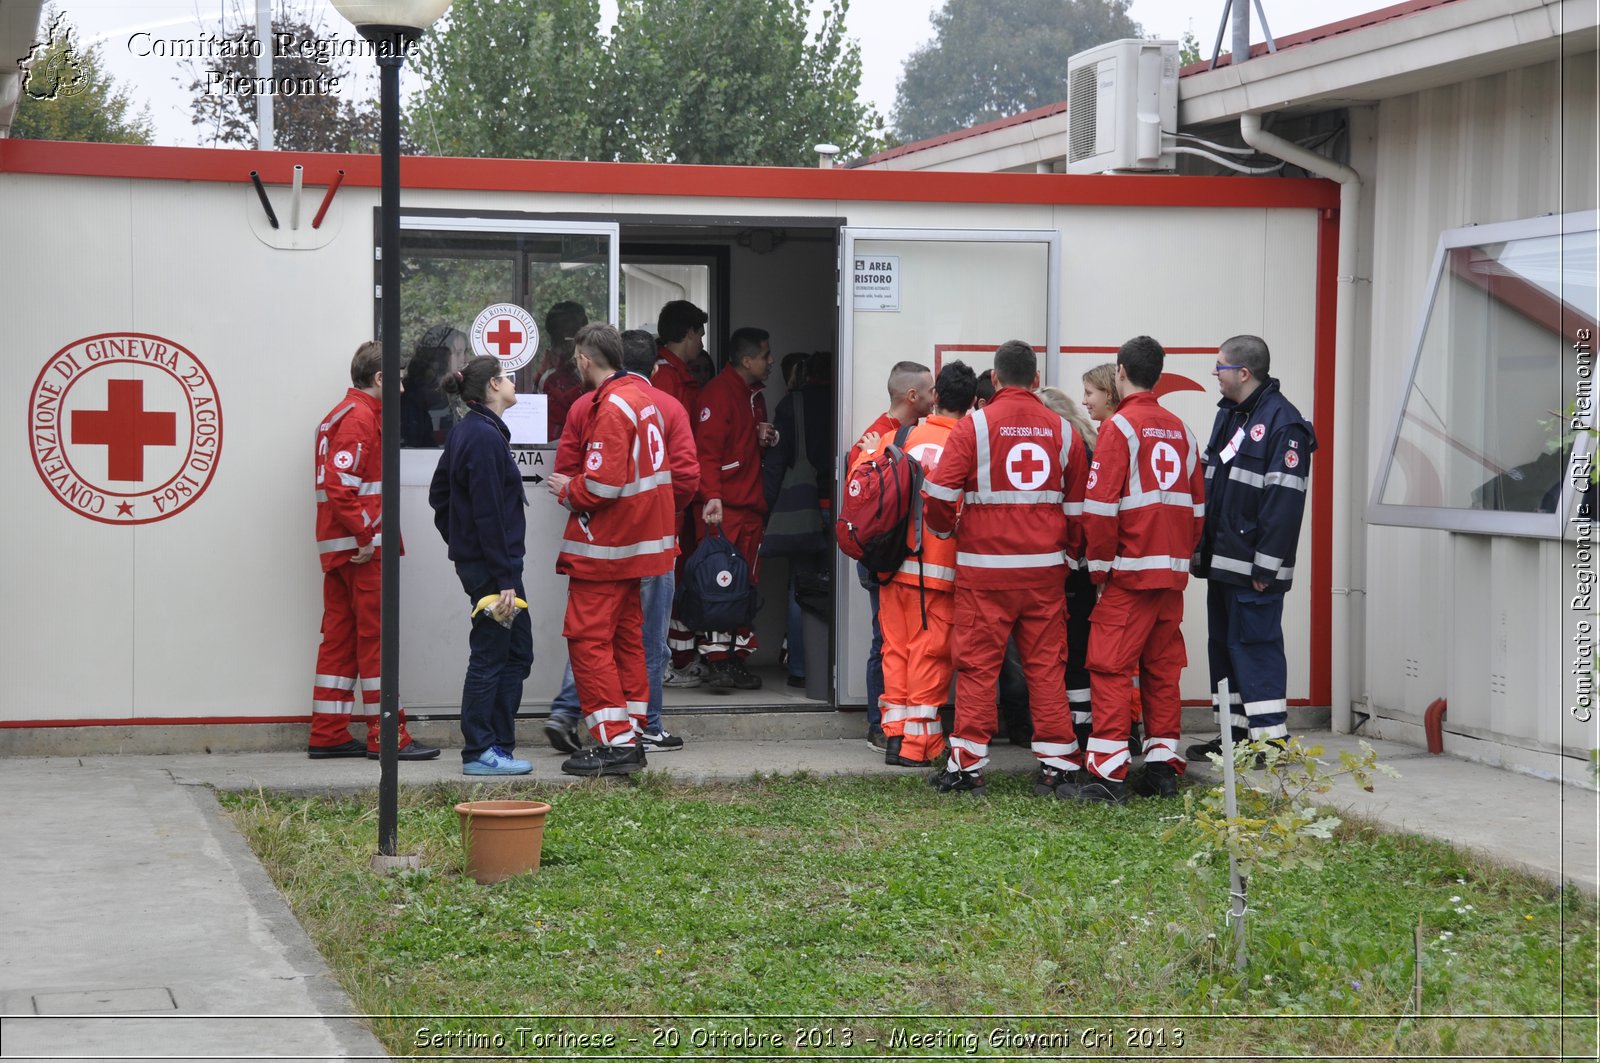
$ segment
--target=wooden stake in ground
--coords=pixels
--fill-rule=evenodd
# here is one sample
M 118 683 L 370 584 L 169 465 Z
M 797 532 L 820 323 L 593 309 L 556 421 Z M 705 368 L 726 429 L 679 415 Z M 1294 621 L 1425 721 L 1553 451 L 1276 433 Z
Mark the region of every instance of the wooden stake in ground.
M 1414 966 L 1413 1005 L 1414 1013 L 1417 1017 L 1421 1017 L 1423 1008 L 1423 976 L 1422 971 L 1423 949 L 1423 916 L 1419 913 L 1414 939 Z
M 1237 819 L 1236 776 L 1232 736 L 1232 716 L 1231 697 L 1228 681 L 1224 679 L 1218 683 L 1218 696 L 1225 813 L 1230 822 Z M 1230 852 L 1229 859 L 1230 891 L 1230 920 L 1233 924 L 1236 947 L 1235 967 L 1243 973 L 1247 961 L 1245 923 L 1247 882 L 1240 874 L 1236 855 Z

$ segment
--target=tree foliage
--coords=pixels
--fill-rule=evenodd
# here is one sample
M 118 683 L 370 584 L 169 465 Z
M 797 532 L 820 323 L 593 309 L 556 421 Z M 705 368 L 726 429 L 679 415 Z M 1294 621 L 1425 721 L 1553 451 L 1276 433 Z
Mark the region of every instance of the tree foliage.
M 601 97 L 609 62 L 598 32 L 599 0 L 521 0 L 505 3 L 463 2 L 453 6 L 445 23 L 424 35 L 410 61 L 424 82 L 406 123 L 415 139 L 431 152 L 455 156 L 563 159 L 602 159 L 613 111 Z
M 817 33 L 807 32 L 807 0 L 622 0 L 611 36 L 600 36 L 598 0 L 522 0 L 499 4 L 457 4 L 444 28 L 426 35 L 414 60 L 426 84 L 410 115 L 413 135 L 432 150 L 456 155 L 728 164 L 808 164 L 817 142 L 830 141 L 849 152 L 872 148 L 872 115 L 855 99 L 861 73 L 859 47 L 845 35 L 843 22 L 848 0 L 824 0 Z
M 820 27 L 814 39 L 808 35 L 806 0 L 623 0 L 611 45 L 612 66 L 609 99 L 616 112 L 615 152 L 620 159 L 747 165 L 806 165 L 815 162 L 814 144 L 831 141 L 850 155 L 868 146 L 870 117 L 856 98 L 861 72 L 859 46 L 844 33 L 845 1 L 822 4 Z
M 330 30 L 304 7 L 280 8 L 271 21 L 274 49 L 272 76 L 280 85 L 288 81 L 303 83 L 338 79 L 337 88 L 273 96 L 273 132 L 275 149 L 327 152 L 377 152 L 380 118 L 376 99 L 362 89 L 361 76 L 351 58 L 318 54 L 317 47 L 334 39 Z M 192 93 L 191 120 L 208 144 L 253 147 L 259 143 L 257 96 L 252 92 L 237 90 L 236 85 L 253 83 L 257 73 L 255 57 L 237 48 L 231 55 L 207 60 L 203 67 L 191 62 L 186 63 Z M 219 36 L 250 42 L 256 38 L 256 28 L 237 8 Z M 285 48 L 276 45 L 283 34 L 294 43 Z
M 1126 14 L 1132 0 L 1012 0 L 998 5 L 988 0 L 948 0 L 932 18 L 936 37 L 908 58 L 898 87 L 893 123 L 897 136 L 905 140 L 922 139 L 1016 114 L 1065 99 L 1067 60 L 1074 54 L 1108 41 L 1141 36 L 1140 26 Z
M 63 16 L 48 9 L 43 23 L 47 28 L 44 41 L 34 49 L 27 62 L 28 72 L 9 133 L 16 138 L 65 141 L 149 144 L 153 135 L 148 107 L 134 114 L 129 93 L 103 69 L 100 48 L 78 49 L 75 26 Z

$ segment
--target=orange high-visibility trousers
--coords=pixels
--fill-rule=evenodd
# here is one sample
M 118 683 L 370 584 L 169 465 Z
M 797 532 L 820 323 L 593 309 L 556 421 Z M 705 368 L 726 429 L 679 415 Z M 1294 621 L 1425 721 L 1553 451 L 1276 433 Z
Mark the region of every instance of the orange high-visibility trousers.
M 939 712 L 948 695 L 954 670 L 950 641 L 954 601 L 954 591 L 928 589 L 922 598 L 916 586 L 894 581 L 880 588 L 879 618 L 883 639 L 884 694 L 880 700 L 882 728 L 886 738 L 902 737 L 900 757 L 925 762 L 943 753 L 945 744 Z M 926 629 L 923 625 L 923 603 L 926 607 Z
M 1135 701 L 1142 702 L 1145 733 L 1143 748 L 1145 764 L 1167 762 L 1181 775 L 1187 765 L 1178 750 L 1181 722 L 1179 679 L 1187 658 L 1181 630 L 1183 593 L 1177 589 L 1130 590 L 1111 583 L 1095 608 L 1086 664 L 1090 674 L 1094 722 L 1085 764 L 1092 775 L 1116 781 L 1125 778 L 1129 759 L 1128 738 Z M 1137 668 L 1139 679 L 1137 695 L 1130 674 Z
M 639 579 L 593 581 L 570 578 L 568 603 L 563 628 L 584 723 L 599 745 L 633 745 L 635 732 L 645 728 L 649 689 L 641 632 L 643 628 Z

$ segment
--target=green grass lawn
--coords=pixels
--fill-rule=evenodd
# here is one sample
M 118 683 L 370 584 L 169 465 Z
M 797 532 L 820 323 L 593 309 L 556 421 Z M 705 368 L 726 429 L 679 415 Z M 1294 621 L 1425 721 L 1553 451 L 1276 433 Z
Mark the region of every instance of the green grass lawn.
M 648 774 L 641 785 L 588 784 L 570 789 L 440 787 L 401 791 L 400 851 L 421 853 L 423 870 L 384 877 L 367 869 L 375 844 L 375 801 L 229 795 L 223 800 L 360 1011 L 383 1016 L 373 1028 L 394 1055 L 760 1055 L 1132 1055 L 1534 1055 L 1596 1057 L 1596 923 L 1594 902 L 1424 840 L 1348 824 L 1327 847 L 1323 869 L 1257 875 L 1250 887 L 1250 970 L 1235 976 L 1227 949 L 1225 873 L 1200 884 L 1186 865 L 1190 846 L 1160 841 L 1180 806 L 1147 800 L 1116 809 L 1033 798 L 1028 778 L 994 776 L 988 800 L 939 796 L 919 779 L 756 779 L 738 786 L 676 787 Z M 552 802 L 541 871 L 486 888 L 465 877 L 454 803 L 464 797 L 538 797 Z M 1414 933 L 1424 924 L 1423 1015 L 1412 1015 Z M 573 1043 L 577 1035 L 617 1037 L 616 1047 Z

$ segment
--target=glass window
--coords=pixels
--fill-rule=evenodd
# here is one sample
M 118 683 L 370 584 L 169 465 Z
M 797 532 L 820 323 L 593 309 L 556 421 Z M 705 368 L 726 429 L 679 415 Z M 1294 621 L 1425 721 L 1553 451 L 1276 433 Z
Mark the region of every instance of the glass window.
M 405 218 L 401 236 L 401 335 L 406 366 L 402 446 L 436 448 L 464 409 L 451 408 L 438 383 L 473 355 L 468 338 L 474 320 L 482 310 L 496 303 L 512 303 L 529 312 L 537 326 L 540 340 L 531 360 L 511 373 L 519 394 L 546 397 L 548 440 L 558 439 L 569 407 L 582 390 L 573 361 L 571 339 L 582 323 L 611 320 L 614 304 L 612 289 L 615 234 L 608 232 L 530 231 L 517 223 L 471 225 L 479 219 Z
M 1592 342 L 1600 300 L 1597 296 L 1595 213 L 1586 213 L 1454 230 L 1441 239 L 1426 313 L 1414 353 L 1409 381 L 1368 515 L 1373 522 L 1494 533 L 1559 537 L 1574 499 L 1584 496 L 1592 409 Z

